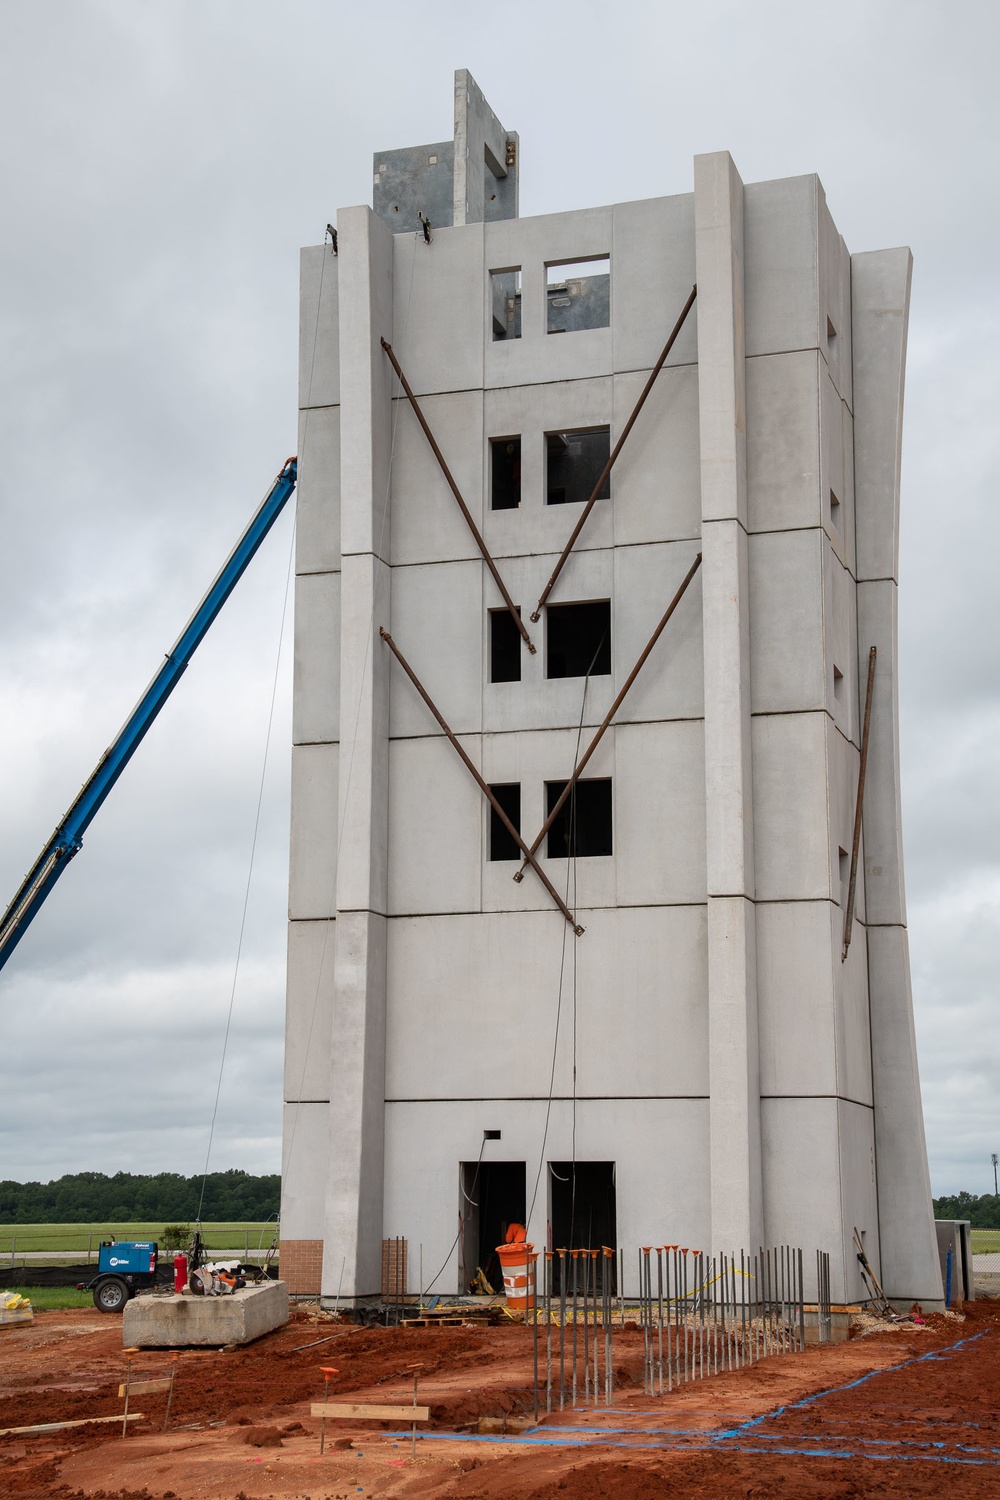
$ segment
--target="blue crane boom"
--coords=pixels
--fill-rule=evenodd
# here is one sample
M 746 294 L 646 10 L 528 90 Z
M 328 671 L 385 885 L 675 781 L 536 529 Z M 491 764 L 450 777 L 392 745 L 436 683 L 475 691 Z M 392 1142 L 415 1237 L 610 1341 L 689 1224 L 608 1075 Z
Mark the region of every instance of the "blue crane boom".
M 83 835 L 176 685 L 194 653 L 271 528 L 295 488 L 298 461 L 293 457 L 286 462 L 274 483 L 152 681 L 35 861 L 0 921 L 0 969 L 4 966 L 66 866 L 81 848 Z

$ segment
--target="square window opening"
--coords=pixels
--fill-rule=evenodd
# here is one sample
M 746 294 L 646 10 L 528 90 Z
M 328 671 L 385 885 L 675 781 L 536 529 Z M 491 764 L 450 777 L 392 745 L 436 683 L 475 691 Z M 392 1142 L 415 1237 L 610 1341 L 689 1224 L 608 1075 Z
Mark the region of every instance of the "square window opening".
M 490 683 L 517 682 L 521 680 L 521 648 L 522 636 L 507 607 L 489 611 L 490 645 Z
M 490 804 L 489 862 L 518 860 L 521 856 L 520 848 L 494 807 Z M 520 834 L 521 800 L 521 783 L 491 785 L 490 790 L 511 823 Z
M 521 336 L 521 267 L 514 267 L 490 271 L 492 341 L 518 340 Z
M 547 835 L 546 853 L 549 858 L 575 858 L 607 856 L 612 854 L 612 782 L 610 777 L 578 780 L 554 821 Z M 566 781 L 546 782 L 546 815 L 550 814 L 567 785 Z
M 546 263 L 547 289 L 547 333 L 556 334 L 610 326 L 610 255 L 604 255 L 590 259 Z
M 546 677 L 559 678 L 607 675 L 611 674 L 611 609 L 610 600 L 546 606 Z
M 504 510 L 518 508 L 521 502 L 521 437 L 490 438 L 491 466 L 491 510 Z
M 831 526 L 840 533 L 841 527 L 841 503 L 832 488 L 829 493 L 829 505 Z
M 583 503 L 589 500 L 610 458 L 610 426 L 546 433 L 546 504 Z M 599 499 L 610 499 L 610 473 L 600 487 Z

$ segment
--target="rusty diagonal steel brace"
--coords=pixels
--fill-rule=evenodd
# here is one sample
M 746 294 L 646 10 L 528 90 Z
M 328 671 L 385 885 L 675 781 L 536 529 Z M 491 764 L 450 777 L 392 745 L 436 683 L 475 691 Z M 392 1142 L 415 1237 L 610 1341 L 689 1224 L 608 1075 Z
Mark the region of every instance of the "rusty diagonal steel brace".
M 533 623 L 538 621 L 543 607 L 563 568 L 576 541 L 584 526 L 648 396 L 683 326 L 697 295 L 697 285 L 695 284 L 656 363 L 653 368 L 630 416 L 563 550 L 530 618 Z
M 512 878 L 518 882 L 522 880 L 528 861 L 533 861 L 533 857 L 572 791 L 651 652 L 702 562 L 702 553 L 699 552 L 661 619 L 588 747 L 582 756 L 526 855 L 525 863 Z
M 381 346 L 387 355 L 447 482 L 450 487 L 479 550 L 495 581 L 507 608 L 530 652 L 535 655 L 536 649 L 481 534 L 471 514 L 425 417 L 393 351 L 392 346 L 382 337 Z
M 862 831 L 862 813 L 869 743 L 875 668 L 877 651 L 873 645 L 870 649 L 864 716 L 861 743 L 859 773 L 854 826 L 848 895 L 842 951 L 842 963 L 845 962 L 851 939 L 855 904 L 860 843 Z
M 391 636 L 384 628 L 380 627 L 379 633 L 409 678 L 494 810 L 524 855 L 526 864 L 531 866 L 577 936 L 582 936 L 585 929 L 577 923 L 573 915 L 535 859 L 533 852 L 528 849 L 519 831 L 513 824 L 459 741 L 437 708 Z

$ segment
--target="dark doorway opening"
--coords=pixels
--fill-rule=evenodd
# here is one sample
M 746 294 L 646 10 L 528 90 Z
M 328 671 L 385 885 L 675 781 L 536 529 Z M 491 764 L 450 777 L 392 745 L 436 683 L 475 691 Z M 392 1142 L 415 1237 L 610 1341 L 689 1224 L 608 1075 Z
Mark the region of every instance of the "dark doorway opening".
M 480 1268 L 495 1293 L 503 1292 L 503 1278 L 496 1246 L 504 1243 L 508 1227 L 513 1223 L 524 1224 L 526 1211 L 526 1168 L 524 1162 L 502 1162 L 463 1163 L 461 1167 L 464 1278 L 466 1287 L 471 1288 Z
M 490 439 L 491 461 L 491 509 L 496 510 L 518 508 L 521 501 L 521 437 L 505 437 Z
M 517 860 L 521 857 L 520 848 L 493 806 L 490 804 L 489 857 L 490 862 L 498 861 Z M 491 785 L 490 790 L 515 828 L 520 834 L 521 792 L 520 783 Z
M 521 680 L 521 634 L 513 617 L 507 608 L 489 610 L 490 648 L 490 681 L 494 683 Z
M 610 427 L 589 430 L 567 431 L 546 434 L 546 504 L 554 504 L 584 502 L 588 500 L 610 456 Z M 610 498 L 610 474 L 605 479 L 598 498 Z
M 611 600 L 602 600 L 546 606 L 546 674 L 548 678 L 582 677 L 589 675 L 609 675 L 611 671 Z
M 551 826 L 547 837 L 546 850 L 548 858 L 593 857 L 611 855 L 613 851 L 612 828 L 612 782 L 610 778 L 579 779 Z M 566 782 L 546 782 L 546 814 L 550 814 L 562 793 Z
M 551 1248 L 602 1250 L 605 1246 L 616 1251 L 617 1245 L 615 1162 L 549 1162 Z M 597 1286 L 602 1289 L 605 1276 L 610 1279 L 610 1290 L 615 1293 L 617 1285 L 616 1256 L 599 1255 L 592 1263 L 597 1272 Z M 554 1289 L 559 1290 L 560 1257 L 553 1256 Z M 567 1292 L 572 1290 L 572 1262 L 567 1262 Z M 578 1284 L 582 1294 L 582 1270 L 578 1270 Z M 594 1285 L 592 1269 L 590 1286 Z

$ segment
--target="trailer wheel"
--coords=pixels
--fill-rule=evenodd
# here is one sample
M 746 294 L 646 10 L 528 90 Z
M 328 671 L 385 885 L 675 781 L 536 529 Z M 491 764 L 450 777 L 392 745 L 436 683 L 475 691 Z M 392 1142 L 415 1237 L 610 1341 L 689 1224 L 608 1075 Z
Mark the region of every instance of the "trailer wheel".
M 93 1292 L 93 1299 L 95 1307 L 100 1311 L 106 1313 L 116 1313 L 122 1310 L 130 1297 L 130 1290 L 126 1282 L 116 1277 L 110 1277 L 98 1283 Z

